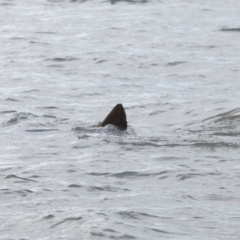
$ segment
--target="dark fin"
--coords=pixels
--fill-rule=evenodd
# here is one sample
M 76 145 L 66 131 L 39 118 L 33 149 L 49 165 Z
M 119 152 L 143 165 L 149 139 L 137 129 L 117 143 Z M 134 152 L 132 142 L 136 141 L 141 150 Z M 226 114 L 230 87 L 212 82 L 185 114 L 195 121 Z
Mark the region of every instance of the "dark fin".
M 103 122 L 102 122 L 101 126 L 103 127 L 107 125 L 108 124 L 112 124 L 116 126 L 120 129 L 122 130 L 126 130 L 127 128 L 127 124 L 125 111 L 122 105 L 123 104 L 117 104 L 107 116 Z

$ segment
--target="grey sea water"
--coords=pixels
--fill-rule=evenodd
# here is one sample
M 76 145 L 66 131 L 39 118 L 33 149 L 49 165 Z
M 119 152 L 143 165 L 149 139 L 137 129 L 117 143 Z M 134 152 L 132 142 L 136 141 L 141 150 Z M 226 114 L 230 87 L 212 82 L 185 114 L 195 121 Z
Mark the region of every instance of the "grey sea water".
M 240 239 L 240 42 L 240 2 L 236 0 L 216 0 L 128 1 L 10 0 L 1 0 L 0 5 L 0 157 L 0 240 L 118 239 Z M 117 103 L 122 103 L 125 108 L 129 125 L 127 131 L 122 132 L 112 126 L 101 128 L 96 127 Z

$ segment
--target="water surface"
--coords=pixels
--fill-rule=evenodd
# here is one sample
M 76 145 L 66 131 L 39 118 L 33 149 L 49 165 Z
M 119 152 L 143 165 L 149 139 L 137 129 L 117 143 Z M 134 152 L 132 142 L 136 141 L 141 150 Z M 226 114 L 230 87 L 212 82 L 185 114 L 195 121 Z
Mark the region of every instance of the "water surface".
M 239 1 L 209 1 L 211 2 L 177 0 L 171 1 L 84 1 L 52 0 L 46 1 L 8 0 L 0 1 L 0 34 L 1 69 L 0 80 L 0 127 L 1 147 L 0 176 L 1 180 L 0 193 L 0 235 L 2 240 L 37 239 L 201 239 L 240 239 L 240 169 L 239 165 L 240 143 L 240 84 L 239 80 L 240 64 L 240 29 Z M 128 131 L 122 132 L 112 126 L 101 128 L 95 127 L 118 102 L 123 104 L 127 113 Z

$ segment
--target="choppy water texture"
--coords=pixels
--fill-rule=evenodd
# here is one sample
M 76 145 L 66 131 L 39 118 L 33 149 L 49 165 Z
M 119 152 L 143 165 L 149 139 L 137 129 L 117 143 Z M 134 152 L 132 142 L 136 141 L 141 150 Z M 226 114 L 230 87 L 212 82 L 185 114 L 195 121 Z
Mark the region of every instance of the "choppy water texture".
M 0 146 L 0 183 L 0 240 L 92 239 L 240 239 L 240 40 L 240 4 L 238 0 L 189 1 L 185 0 L 159 1 L 124 1 L 14 0 L 0 1 L 0 59 L 1 67 L 0 82 Z M 110 126 L 102 128 L 95 127 L 117 103 L 122 103 L 126 110 L 129 126 L 125 133 Z

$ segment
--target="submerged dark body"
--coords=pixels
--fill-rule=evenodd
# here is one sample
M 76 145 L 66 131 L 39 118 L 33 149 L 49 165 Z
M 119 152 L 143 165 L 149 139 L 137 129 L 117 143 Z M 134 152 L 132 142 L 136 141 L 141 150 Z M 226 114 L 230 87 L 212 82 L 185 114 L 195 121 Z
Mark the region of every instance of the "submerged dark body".
M 126 130 L 127 128 L 126 114 L 122 104 L 117 104 L 107 116 L 102 123 L 101 123 L 98 125 L 103 127 L 109 124 L 115 125 L 116 126 L 120 129 L 122 130 Z

